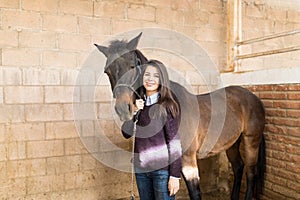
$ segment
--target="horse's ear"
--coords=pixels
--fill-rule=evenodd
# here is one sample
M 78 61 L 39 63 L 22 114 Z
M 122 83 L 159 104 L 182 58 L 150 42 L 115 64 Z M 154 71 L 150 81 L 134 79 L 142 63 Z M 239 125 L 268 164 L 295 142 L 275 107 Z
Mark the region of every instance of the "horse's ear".
M 108 47 L 97 45 L 99 44 L 94 44 L 98 49 L 99 51 L 103 53 L 107 58 L 109 54 L 108 50 Z
M 131 51 L 131 50 L 135 50 L 137 47 L 139 41 L 142 34 L 142 31 L 138 36 L 134 38 L 130 41 L 129 41 L 127 45 L 127 49 Z

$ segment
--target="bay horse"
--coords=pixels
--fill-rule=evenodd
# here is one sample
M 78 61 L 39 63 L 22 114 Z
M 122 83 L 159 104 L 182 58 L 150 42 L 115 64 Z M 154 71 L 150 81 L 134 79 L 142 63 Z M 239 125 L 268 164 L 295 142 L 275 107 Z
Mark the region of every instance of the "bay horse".
M 179 132 L 181 139 L 183 152 L 182 157 L 182 175 L 187 187 L 189 194 L 190 200 L 197 200 L 201 199 L 200 180 L 197 163 L 197 159 L 202 159 L 219 153 L 225 151 L 233 170 L 234 180 L 231 195 L 231 199 L 238 200 L 240 191 L 244 167 L 246 168 L 246 172 L 247 188 L 244 200 L 249 200 L 253 197 L 258 199 L 263 190 L 265 166 L 265 143 L 263 134 L 265 123 L 265 114 L 264 107 L 260 99 L 248 90 L 239 86 L 229 86 L 206 94 L 194 95 L 181 85 L 171 80 L 171 89 L 180 105 L 180 125 Z M 137 48 L 138 43 L 142 33 L 128 42 L 125 40 L 113 40 L 108 47 L 95 44 L 98 50 L 106 56 L 107 60 L 104 72 L 108 75 L 114 99 L 116 97 L 115 108 L 116 112 L 122 121 L 129 120 L 133 118 L 133 107 L 136 98 L 140 98 L 139 89 L 141 78 L 142 80 L 141 69 L 147 59 Z

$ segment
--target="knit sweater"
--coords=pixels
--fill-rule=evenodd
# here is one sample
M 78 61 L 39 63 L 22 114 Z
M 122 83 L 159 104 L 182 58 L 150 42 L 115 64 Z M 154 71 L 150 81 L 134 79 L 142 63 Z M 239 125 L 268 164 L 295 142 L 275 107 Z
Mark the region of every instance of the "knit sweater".
M 173 118 L 172 114 L 167 110 L 167 117 L 164 123 L 162 119 L 151 119 L 150 115 L 152 106 L 160 106 L 156 103 L 149 106 L 145 105 L 143 110 L 141 110 L 138 118 L 135 141 L 135 163 L 135 167 L 144 172 L 155 171 L 153 170 L 164 169 L 169 170 L 170 176 L 176 177 L 180 178 L 181 168 L 181 158 L 182 152 L 179 134 L 178 133 L 178 118 Z M 133 120 L 123 122 L 122 129 L 122 133 L 125 138 L 129 138 L 132 136 L 133 128 Z

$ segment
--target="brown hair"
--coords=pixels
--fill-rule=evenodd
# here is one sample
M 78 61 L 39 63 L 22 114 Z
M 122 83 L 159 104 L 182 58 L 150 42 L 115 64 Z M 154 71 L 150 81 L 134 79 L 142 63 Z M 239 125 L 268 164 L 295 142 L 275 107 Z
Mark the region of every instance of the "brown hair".
M 148 66 L 152 66 L 157 68 L 159 73 L 160 84 L 158 89 L 160 93 L 160 97 L 158 101 L 159 106 L 157 106 L 158 110 L 159 111 L 155 110 L 153 114 L 155 118 L 160 117 L 166 117 L 168 111 L 171 113 L 173 118 L 179 116 L 179 106 L 174 97 L 170 88 L 170 82 L 167 70 L 164 64 L 161 62 L 157 60 L 150 60 L 144 64 L 143 65 L 142 70 L 143 68 L 142 74 L 144 74 L 147 67 Z M 144 89 L 144 94 L 145 92 L 145 87 Z

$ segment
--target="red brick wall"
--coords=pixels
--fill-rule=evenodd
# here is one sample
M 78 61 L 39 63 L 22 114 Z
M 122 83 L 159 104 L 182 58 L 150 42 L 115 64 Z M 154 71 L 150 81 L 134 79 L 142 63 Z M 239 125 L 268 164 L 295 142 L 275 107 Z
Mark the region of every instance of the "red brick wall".
M 265 183 L 265 189 L 263 199 L 300 199 L 300 118 L 300 84 L 286 84 L 282 85 L 272 85 L 250 86 L 248 88 L 261 98 L 265 106 L 266 112 L 266 123 L 265 134 L 266 142 L 267 164 L 267 169 Z

